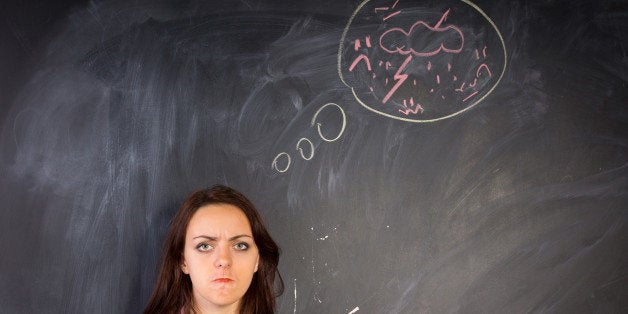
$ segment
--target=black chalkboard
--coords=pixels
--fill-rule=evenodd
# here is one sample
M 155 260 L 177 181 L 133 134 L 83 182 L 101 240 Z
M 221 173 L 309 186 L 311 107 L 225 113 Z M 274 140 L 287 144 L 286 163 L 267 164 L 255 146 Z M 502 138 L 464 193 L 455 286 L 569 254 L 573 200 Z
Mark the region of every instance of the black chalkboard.
M 287 289 L 278 301 L 280 313 L 416 313 L 627 312 L 628 306 L 628 9 L 627 1 L 467 1 L 142 1 L 4 1 L 0 8 L 0 307 L 4 313 L 140 313 L 155 283 L 158 254 L 170 219 L 188 192 L 219 183 L 239 189 L 256 203 L 283 252 L 280 267 Z

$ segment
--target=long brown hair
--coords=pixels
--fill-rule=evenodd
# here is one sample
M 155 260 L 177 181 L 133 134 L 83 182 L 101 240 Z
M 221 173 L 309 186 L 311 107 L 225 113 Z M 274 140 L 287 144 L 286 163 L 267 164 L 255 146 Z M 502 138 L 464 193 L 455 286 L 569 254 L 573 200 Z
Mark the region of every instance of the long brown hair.
M 182 307 L 193 308 L 192 284 L 189 276 L 183 273 L 180 266 L 182 262 L 182 254 L 185 243 L 185 238 L 188 225 L 193 215 L 199 208 L 209 204 L 228 204 L 236 206 L 242 210 L 250 223 L 255 243 L 258 248 L 260 258 L 258 270 L 254 275 L 251 284 L 242 299 L 240 313 L 252 314 L 257 313 L 273 313 L 275 309 L 275 298 L 283 292 L 284 287 L 282 279 L 277 269 L 280 254 L 280 250 L 266 229 L 259 213 L 252 203 L 242 194 L 234 189 L 224 186 L 216 185 L 210 188 L 194 192 L 185 201 L 172 220 L 163 247 L 160 270 L 154 290 L 144 311 L 145 314 L 162 313 L 178 313 Z M 275 278 L 277 278 L 277 290 L 275 290 Z

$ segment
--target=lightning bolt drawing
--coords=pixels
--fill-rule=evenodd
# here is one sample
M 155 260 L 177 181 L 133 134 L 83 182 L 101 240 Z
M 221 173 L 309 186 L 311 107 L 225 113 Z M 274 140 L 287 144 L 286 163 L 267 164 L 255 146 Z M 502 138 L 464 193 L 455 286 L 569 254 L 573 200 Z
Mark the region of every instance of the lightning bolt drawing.
M 404 70 L 407 65 L 412 59 L 412 55 L 409 55 L 402 64 L 396 72 L 393 79 L 397 80 L 396 84 L 393 86 L 387 94 L 382 101 L 383 104 L 385 104 L 396 90 L 404 83 L 408 76 L 407 74 L 401 74 Z

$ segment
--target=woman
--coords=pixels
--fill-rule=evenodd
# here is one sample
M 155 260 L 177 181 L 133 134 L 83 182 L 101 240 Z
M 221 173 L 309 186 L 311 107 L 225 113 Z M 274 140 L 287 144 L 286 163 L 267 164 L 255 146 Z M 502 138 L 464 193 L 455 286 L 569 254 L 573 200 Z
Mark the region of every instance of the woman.
M 275 309 L 275 297 L 283 292 L 283 282 L 277 270 L 279 255 L 279 248 L 268 233 L 256 208 L 244 195 L 231 188 L 217 185 L 212 188 L 195 192 L 187 198 L 172 220 L 164 245 L 162 263 L 156 285 L 144 313 L 273 313 Z M 277 293 L 273 290 L 276 274 L 278 279 L 278 288 Z

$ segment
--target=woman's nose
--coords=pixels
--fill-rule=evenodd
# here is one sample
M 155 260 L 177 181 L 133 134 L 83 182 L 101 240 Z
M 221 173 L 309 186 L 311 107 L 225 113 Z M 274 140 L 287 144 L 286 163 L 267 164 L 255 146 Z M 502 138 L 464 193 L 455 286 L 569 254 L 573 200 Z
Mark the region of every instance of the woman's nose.
M 228 247 L 224 246 L 221 246 L 217 251 L 216 258 L 214 262 L 215 267 L 219 268 L 223 268 L 231 266 L 232 259 L 231 254 L 231 252 Z

